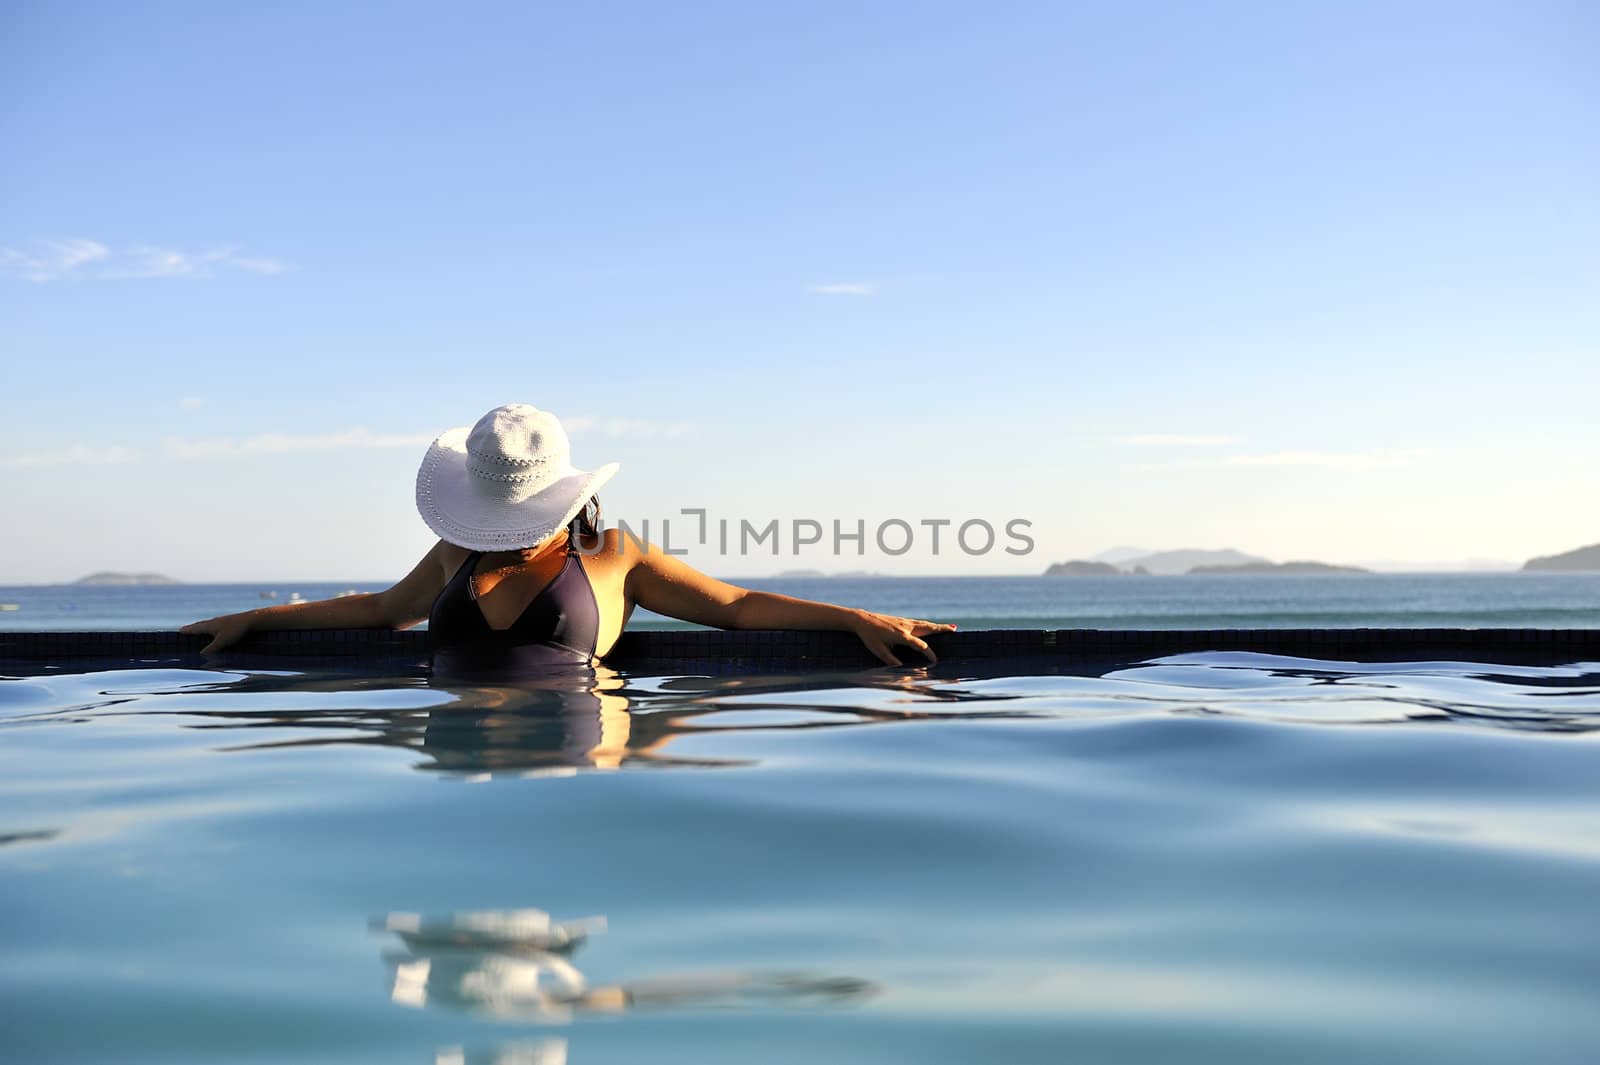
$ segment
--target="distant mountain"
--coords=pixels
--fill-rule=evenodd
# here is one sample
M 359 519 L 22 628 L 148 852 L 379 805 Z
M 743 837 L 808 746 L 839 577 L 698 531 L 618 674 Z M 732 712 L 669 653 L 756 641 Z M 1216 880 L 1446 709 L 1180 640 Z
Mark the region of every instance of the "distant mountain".
M 1537 557 L 1526 562 L 1522 569 L 1526 571 L 1593 571 L 1600 570 L 1600 542 L 1552 556 Z
M 1118 546 L 1091 556 L 1091 561 L 1109 563 L 1113 565 L 1119 565 L 1130 560 L 1142 557 L 1152 553 L 1146 548 L 1123 546 Z
M 1155 575 L 1178 575 L 1187 574 L 1196 567 L 1209 566 L 1237 566 L 1266 563 L 1270 560 L 1231 549 L 1210 550 L 1198 549 L 1181 549 L 1153 553 L 1125 560 L 1120 564 L 1122 569 L 1131 570 L 1141 568 Z
M 1346 575 L 1371 573 L 1372 571 L 1358 567 L 1333 565 L 1320 562 L 1300 560 L 1281 563 L 1262 562 L 1237 565 L 1216 565 L 1195 567 L 1189 571 L 1189 575 Z
M 111 571 L 102 571 L 85 576 L 71 583 L 76 585 L 107 586 L 177 585 L 182 582 L 160 574 L 150 573 L 127 573 Z
M 1051 564 L 1043 574 L 1048 577 L 1109 576 L 1120 575 L 1124 572 L 1108 562 L 1077 560 Z

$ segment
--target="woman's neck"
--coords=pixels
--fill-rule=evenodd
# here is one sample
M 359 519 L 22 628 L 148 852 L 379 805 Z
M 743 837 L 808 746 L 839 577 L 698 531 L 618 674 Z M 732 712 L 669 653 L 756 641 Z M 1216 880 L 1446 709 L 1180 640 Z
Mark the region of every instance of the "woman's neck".
M 569 539 L 569 533 L 563 531 L 545 542 L 534 547 L 485 553 L 490 561 L 507 564 L 531 562 L 552 554 L 559 548 L 565 547 Z

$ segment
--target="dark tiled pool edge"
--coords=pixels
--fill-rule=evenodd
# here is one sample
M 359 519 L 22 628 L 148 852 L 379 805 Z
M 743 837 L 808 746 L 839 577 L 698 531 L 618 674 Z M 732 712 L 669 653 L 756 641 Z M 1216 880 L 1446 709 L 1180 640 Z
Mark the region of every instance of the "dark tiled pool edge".
M 1262 629 L 996 629 L 937 634 L 927 641 L 943 661 L 1142 659 L 1190 652 L 1239 651 L 1333 660 L 1449 660 L 1487 662 L 1600 660 L 1600 629 L 1495 628 L 1266 628 Z M 877 664 L 852 635 L 833 632 L 730 631 L 683 630 L 626 632 L 606 662 L 627 670 L 658 668 L 674 672 L 737 668 L 755 671 L 858 668 Z M 357 668 L 421 668 L 427 660 L 427 632 L 378 630 L 330 630 L 260 633 L 214 660 L 218 664 L 314 660 L 323 665 L 344 663 Z M 140 665 L 173 664 L 197 660 L 206 638 L 170 632 L 120 631 L 0 632 L 0 666 L 91 659 Z

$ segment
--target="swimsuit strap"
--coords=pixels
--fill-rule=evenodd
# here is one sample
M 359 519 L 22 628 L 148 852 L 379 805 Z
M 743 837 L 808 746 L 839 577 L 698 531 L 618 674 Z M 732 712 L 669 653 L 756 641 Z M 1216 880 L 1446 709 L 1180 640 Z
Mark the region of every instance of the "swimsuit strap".
M 469 551 L 467 557 L 459 566 L 448 583 L 452 584 L 461 579 L 462 575 L 466 574 L 469 586 L 473 578 L 473 570 L 477 562 L 481 558 L 483 553 L 478 551 Z
M 457 579 L 465 573 L 465 587 L 468 598 L 476 603 L 478 597 L 475 584 L 476 578 L 475 568 L 478 562 L 483 557 L 484 551 L 471 551 L 467 558 L 458 571 Z

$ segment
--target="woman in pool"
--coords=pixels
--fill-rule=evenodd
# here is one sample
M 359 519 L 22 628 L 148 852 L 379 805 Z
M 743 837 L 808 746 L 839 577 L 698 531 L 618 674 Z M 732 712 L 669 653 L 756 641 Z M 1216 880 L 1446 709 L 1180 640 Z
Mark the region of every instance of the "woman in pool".
M 449 430 L 432 443 L 417 475 L 416 500 L 421 517 L 441 538 L 406 577 L 384 592 L 269 607 L 192 623 L 179 631 L 212 636 L 203 652 L 223 650 L 251 632 L 286 629 L 405 628 L 429 620 L 435 673 L 448 676 L 513 675 L 569 664 L 590 664 L 613 648 L 635 606 L 694 623 L 730 629 L 836 630 L 855 633 L 882 662 L 899 666 L 893 647 L 910 647 L 932 662 L 936 657 L 921 637 L 955 627 L 741 588 L 711 578 L 657 548 L 597 527 L 596 491 L 619 469 L 613 462 L 592 473 L 571 466 L 569 440 L 555 416 L 524 404 L 511 404 L 491 410 L 472 427 Z

